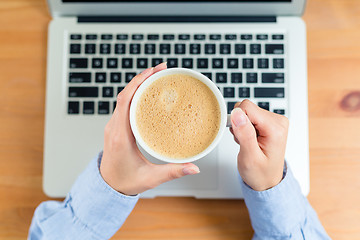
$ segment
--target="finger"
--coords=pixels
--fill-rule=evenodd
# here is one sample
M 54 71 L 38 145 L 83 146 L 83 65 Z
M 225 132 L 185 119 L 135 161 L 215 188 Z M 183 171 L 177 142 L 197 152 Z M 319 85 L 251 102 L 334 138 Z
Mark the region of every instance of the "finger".
M 247 116 L 250 121 L 254 126 L 259 136 L 265 136 L 271 134 L 272 125 L 271 123 L 274 119 L 278 117 L 273 113 L 259 107 L 255 104 L 252 102 L 248 100 L 244 100 L 238 105 L 243 111 Z
M 246 115 L 241 109 L 242 108 L 235 108 L 231 113 L 232 131 L 234 135 L 238 141 L 240 145 L 241 151 L 243 152 L 245 151 L 250 153 L 254 151 L 259 149 L 259 146 L 257 140 L 256 132 L 254 127 Z
M 239 142 L 234 134 L 232 127 L 229 128 L 231 133 L 232 133 L 234 140 L 238 145 L 239 143 Z
M 175 179 L 188 175 L 192 175 L 197 174 L 200 172 L 199 168 L 194 164 L 190 163 L 180 164 L 169 163 L 171 164 L 157 165 L 154 164 L 152 167 L 152 173 L 153 177 L 152 178 L 154 182 L 155 180 L 155 185 L 159 185 L 161 184 L 169 181 Z
M 154 68 L 148 68 L 139 74 L 134 77 L 128 84 L 125 88 L 119 95 L 122 95 L 123 99 L 121 100 L 127 101 L 129 104 L 133 96 L 138 88 L 147 78 L 153 74 Z
M 167 62 L 164 62 L 154 67 L 154 73 L 159 72 L 159 71 L 167 69 Z

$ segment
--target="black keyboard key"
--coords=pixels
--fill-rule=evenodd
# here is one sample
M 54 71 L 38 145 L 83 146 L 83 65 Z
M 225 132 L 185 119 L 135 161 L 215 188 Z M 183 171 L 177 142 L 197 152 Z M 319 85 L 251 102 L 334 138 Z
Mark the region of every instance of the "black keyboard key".
M 283 69 L 284 67 L 284 59 L 280 58 L 274 58 L 273 61 L 273 68 L 276 69 Z
M 94 44 L 85 44 L 85 53 L 88 54 L 95 54 L 96 52 L 96 45 Z
M 145 44 L 144 49 L 145 47 L 145 54 L 155 54 L 156 52 L 156 45 L 154 44 Z
M 265 50 L 266 54 L 284 54 L 284 45 L 282 44 L 266 44 L 265 46 Z
M 249 58 L 244 58 L 243 61 L 243 68 L 246 69 L 250 69 L 254 68 L 254 64 L 253 59 Z
M 113 39 L 113 35 L 111 34 L 102 34 L 101 37 L 102 40 L 112 40 Z
M 112 98 L 114 93 L 113 92 L 113 87 L 103 87 L 102 92 L 104 98 L 108 98 L 110 97 Z
M 269 111 L 270 107 L 270 103 L 268 102 L 258 102 L 258 105 L 259 107 Z
M 133 68 L 133 59 L 131 58 L 123 58 L 122 61 L 122 68 L 127 68 L 125 69 L 132 68 Z
M 230 54 L 231 52 L 231 45 L 229 44 L 220 44 L 220 54 Z
M 146 58 L 138 58 L 137 61 L 137 68 L 139 69 L 148 68 L 148 59 Z
M 130 54 L 140 54 L 141 50 L 141 45 L 139 44 L 130 44 Z
M 242 73 L 231 73 L 231 83 L 242 83 Z
M 262 73 L 262 83 L 284 83 L 284 73 Z
M 117 72 L 114 72 L 110 73 L 110 82 L 113 83 L 120 83 L 121 81 L 121 73 Z
M 175 44 L 175 54 L 185 54 L 186 50 L 186 45 L 184 44 Z
M 173 34 L 164 34 L 163 36 L 163 40 L 174 40 L 175 39 L 175 35 Z
M 80 34 L 71 34 L 70 37 L 71 40 L 81 40 L 82 39 L 82 35 Z
M 206 35 L 204 34 L 195 34 L 194 36 L 194 40 L 205 40 L 206 39 Z
M 69 87 L 69 97 L 98 97 L 98 87 Z
M 171 45 L 169 44 L 160 44 L 160 54 L 170 54 L 171 52 Z
M 216 58 L 212 59 L 212 66 L 214 69 L 218 69 L 223 68 L 223 59 L 221 58 Z
M 265 69 L 269 68 L 269 60 L 265 58 L 259 58 L 258 61 L 258 68 L 261 69 Z
M 236 40 L 237 39 L 237 35 L 235 34 L 226 34 L 225 37 L 226 40 Z
M 83 114 L 94 114 L 94 102 L 90 101 L 84 101 L 83 104 Z
M 257 83 L 258 81 L 258 74 L 256 73 L 247 73 L 246 76 L 246 82 L 249 83 Z
M 174 58 L 168 58 L 167 61 L 167 67 L 169 68 L 173 68 L 178 67 L 178 59 Z
M 258 34 L 257 36 L 256 34 L 256 39 L 259 40 L 267 40 L 268 39 L 268 35 L 266 34 Z
M 105 101 L 99 101 L 98 104 L 98 114 L 109 114 L 109 102 Z
M 250 98 L 250 88 L 248 87 L 239 87 L 239 98 Z
M 227 67 L 230 69 L 237 69 L 239 66 L 239 62 L 237 58 L 229 58 L 227 61 Z
M 126 52 L 126 45 L 122 43 L 123 44 L 115 44 L 115 54 L 125 54 Z
M 96 40 L 97 39 L 97 35 L 95 34 L 87 34 L 86 36 L 86 40 Z
M 107 61 L 107 68 L 117 68 L 118 66 L 118 59 L 116 58 L 108 58 Z
M 201 45 L 199 44 L 190 44 L 190 54 L 201 54 Z
M 69 73 L 69 82 L 72 83 L 90 83 L 91 81 L 91 73 L 85 72 L 73 72 Z
M 283 109 L 274 109 L 273 112 L 277 114 L 284 115 L 285 115 L 285 110 Z
M 81 52 L 81 44 L 70 44 L 70 54 L 80 54 Z
M 235 89 L 232 87 L 224 87 L 223 93 L 224 92 L 223 96 L 226 98 L 234 98 L 235 96 Z
M 148 34 L 147 38 L 149 39 L 147 40 L 159 40 L 159 35 L 157 34 Z
M 162 63 L 163 61 L 163 59 L 161 58 L 153 58 L 152 61 L 152 67 L 154 67 Z
M 235 44 L 235 54 L 246 54 L 246 45 L 244 44 Z
M 214 44 L 205 44 L 205 54 L 216 54 L 216 45 Z
M 144 35 L 142 34 L 133 34 L 132 36 L 132 40 L 143 40 L 144 39 Z
M 259 44 L 250 44 L 250 53 L 253 54 L 261 54 L 261 45 Z
M 113 113 L 116 107 L 117 101 L 113 101 Z
M 216 83 L 227 83 L 227 73 L 216 73 Z
M 188 34 L 179 34 L 178 37 L 179 40 L 190 40 L 190 35 Z
M 241 40 L 252 40 L 252 38 L 253 38 L 251 34 L 242 34 L 241 36 Z
M 272 37 L 273 40 L 283 40 L 284 39 L 284 35 L 282 34 L 273 34 Z
M 93 58 L 92 61 L 92 68 L 102 68 L 103 66 L 103 59 L 101 58 Z
M 127 40 L 128 38 L 128 34 L 117 34 L 116 36 L 117 40 Z
M 212 80 L 212 73 L 210 72 L 201 72 L 201 74 L 205 75 L 205 76 L 211 80 Z
M 253 89 L 255 90 L 255 97 L 260 98 L 284 98 L 285 95 L 284 88 L 259 88 L 261 87 Z
M 86 58 L 70 58 L 70 68 L 87 68 L 88 66 L 88 59 Z
M 206 58 L 200 58 L 198 59 L 197 60 L 197 68 L 201 69 L 208 68 L 208 59 Z
M 125 75 L 125 82 L 128 83 L 136 76 L 136 73 L 134 72 L 127 72 Z
M 185 58 L 183 59 L 182 60 L 182 67 L 185 68 L 193 68 L 193 59 L 189 58 Z
M 71 101 L 69 101 L 68 104 L 68 114 L 79 114 L 79 102 Z
M 232 110 L 233 110 L 235 105 L 237 102 L 228 102 L 227 104 L 227 108 L 228 114 L 230 114 Z
M 221 35 L 219 34 L 210 34 L 209 38 L 211 39 L 209 40 L 221 40 Z
M 118 94 L 126 87 L 118 87 L 117 90 L 118 90 L 117 93 Z
M 100 53 L 103 54 L 110 54 L 111 52 L 111 45 L 109 44 L 100 44 Z
M 105 83 L 106 81 L 106 73 L 104 72 L 99 72 L 95 74 L 95 82 L 98 83 Z

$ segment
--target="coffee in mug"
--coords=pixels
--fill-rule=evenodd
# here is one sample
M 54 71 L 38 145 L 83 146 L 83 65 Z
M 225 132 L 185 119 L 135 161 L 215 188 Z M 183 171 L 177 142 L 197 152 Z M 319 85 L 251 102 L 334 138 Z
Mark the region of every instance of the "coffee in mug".
M 138 131 L 145 143 L 153 150 L 159 154 L 174 159 L 182 159 L 194 156 L 204 151 L 213 142 L 219 131 L 221 119 L 221 113 L 219 103 L 214 93 L 208 86 L 198 79 L 192 76 L 184 74 L 172 74 L 161 77 L 153 82 L 144 90 L 138 101 L 135 114 Z

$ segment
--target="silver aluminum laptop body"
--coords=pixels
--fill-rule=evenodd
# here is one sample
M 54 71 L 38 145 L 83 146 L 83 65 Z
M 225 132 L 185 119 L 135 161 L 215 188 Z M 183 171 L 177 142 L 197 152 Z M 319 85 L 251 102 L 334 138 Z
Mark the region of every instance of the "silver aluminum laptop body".
M 97 114 L 89 115 L 81 114 L 74 116 L 67 113 L 69 91 L 68 87 L 69 63 L 69 36 L 73 33 L 95 33 L 99 35 L 109 33 L 126 33 L 130 35 L 136 33 L 176 33 L 218 33 L 224 36 L 228 33 L 251 33 L 255 36 L 259 33 L 282 33 L 285 37 L 285 75 L 286 115 L 291 120 L 286 155 L 286 159 L 306 196 L 309 192 L 309 157 L 308 134 L 307 74 L 306 59 L 306 34 L 305 25 L 300 17 L 305 7 L 305 0 L 279 1 L 233 1 L 229 2 L 213 1 L 196 2 L 192 1 L 161 2 L 157 1 L 114 1 L 106 3 L 75 1 L 47 0 L 53 19 L 49 26 L 47 69 L 47 81 L 44 156 L 43 190 L 50 197 L 63 197 L 67 194 L 76 178 L 86 166 L 103 148 L 103 130 L 112 113 L 105 115 Z M 200 167 L 201 173 L 194 176 L 189 176 L 169 182 L 142 194 L 146 198 L 160 196 L 192 196 L 198 198 L 242 198 L 240 186 L 240 177 L 237 170 L 237 154 L 240 147 L 234 142 L 231 133 L 227 131 L 217 148 L 205 158 L 195 162 Z M 283 105 L 275 99 L 270 104 Z M 266 21 L 267 17 L 271 18 L 275 21 Z M 146 155 L 153 162 L 158 162 Z M 119 65 L 118 70 L 122 70 Z

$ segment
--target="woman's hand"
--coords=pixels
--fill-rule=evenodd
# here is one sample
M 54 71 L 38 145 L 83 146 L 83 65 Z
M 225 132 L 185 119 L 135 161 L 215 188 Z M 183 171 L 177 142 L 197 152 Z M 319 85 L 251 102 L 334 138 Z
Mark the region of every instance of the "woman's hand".
M 145 158 L 138 148 L 130 126 L 129 114 L 130 104 L 137 89 L 147 78 L 156 72 L 166 69 L 166 63 L 162 63 L 155 67 L 147 69 L 140 74 L 134 77 L 130 83 L 125 88 L 117 97 L 117 104 L 112 117 L 105 127 L 104 147 L 102 160 L 100 167 L 100 171 L 103 178 L 111 187 L 120 192 L 127 195 L 135 195 L 157 186 L 165 182 L 187 175 L 191 175 L 199 173 L 199 168 L 195 165 L 191 163 L 181 164 L 171 164 L 157 165 L 150 162 Z
M 282 180 L 284 163 L 285 151 L 286 146 L 289 122 L 286 117 L 262 109 L 247 99 L 242 102 L 236 104 L 231 114 L 232 128 L 229 129 L 233 135 L 235 140 L 240 146 L 240 151 L 238 155 L 238 169 L 243 181 L 256 191 L 262 191 L 274 187 Z

